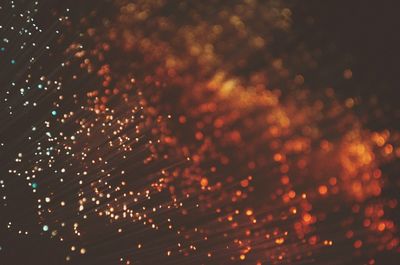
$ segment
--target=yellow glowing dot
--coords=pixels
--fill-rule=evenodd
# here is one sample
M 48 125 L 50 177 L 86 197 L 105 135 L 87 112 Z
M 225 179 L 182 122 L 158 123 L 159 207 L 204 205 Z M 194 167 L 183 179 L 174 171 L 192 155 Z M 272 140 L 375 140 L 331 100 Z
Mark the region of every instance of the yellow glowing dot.
M 206 187 L 208 184 L 208 179 L 206 178 L 202 178 L 200 182 L 200 183 L 202 187 Z
M 311 215 L 307 213 L 308 214 L 304 214 L 303 217 L 304 222 L 309 223 L 311 221 L 312 217 Z
M 326 185 L 321 185 L 320 187 L 319 185 L 318 191 L 321 195 L 325 195 L 328 191 L 328 189 Z

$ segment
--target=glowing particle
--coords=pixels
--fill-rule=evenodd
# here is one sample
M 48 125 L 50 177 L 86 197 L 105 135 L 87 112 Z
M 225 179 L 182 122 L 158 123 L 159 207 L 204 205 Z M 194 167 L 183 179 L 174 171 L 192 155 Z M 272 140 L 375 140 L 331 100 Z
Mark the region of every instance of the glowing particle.
M 279 245 L 283 244 L 285 240 L 284 239 L 283 237 L 279 237 L 281 238 L 277 238 L 275 241 L 275 243 Z
M 42 228 L 43 231 L 46 232 L 50 229 L 49 228 L 47 225 L 44 225 Z
M 381 222 L 380 224 L 379 222 L 378 229 L 380 232 L 384 231 L 386 227 L 385 223 Z
M 362 244 L 362 241 L 360 240 L 356 240 L 354 243 L 354 248 L 358 248 L 356 249 L 361 248 Z
M 303 215 L 303 218 L 304 222 L 308 223 L 311 222 L 312 216 L 309 214 L 307 213 Z
M 325 195 L 327 192 L 328 191 L 327 186 L 323 185 L 321 185 L 320 187 L 319 185 L 318 191 L 321 195 Z
M 200 183 L 202 187 L 206 187 L 208 184 L 208 179 L 206 178 L 202 178 L 200 182 Z
M 240 183 L 243 188 L 247 187 L 249 185 L 249 181 L 246 179 L 245 179 L 240 182 Z

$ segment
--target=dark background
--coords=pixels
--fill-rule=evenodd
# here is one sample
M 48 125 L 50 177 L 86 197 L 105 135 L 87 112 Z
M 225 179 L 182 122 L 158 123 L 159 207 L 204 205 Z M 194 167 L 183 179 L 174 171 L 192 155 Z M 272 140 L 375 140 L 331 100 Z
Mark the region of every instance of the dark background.
M 342 98 L 353 97 L 362 99 L 364 103 L 369 102 L 373 96 L 378 100 L 378 107 L 384 111 L 383 115 L 370 125 L 378 128 L 387 127 L 399 129 L 397 122 L 400 118 L 399 107 L 400 72 L 399 61 L 400 57 L 399 26 L 399 3 L 395 1 L 364 1 L 360 0 L 344 1 L 329 0 L 325 1 L 312 0 L 298 2 L 293 8 L 294 30 L 301 36 L 299 41 L 304 41 L 309 48 L 322 48 L 322 58 L 318 74 L 323 83 L 326 79 L 330 82 L 322 85 L 333 85 L 336 93 Z M 353 76 L 351 80 L 344 80 L 342 75 L 345 65 L 352 70 Z

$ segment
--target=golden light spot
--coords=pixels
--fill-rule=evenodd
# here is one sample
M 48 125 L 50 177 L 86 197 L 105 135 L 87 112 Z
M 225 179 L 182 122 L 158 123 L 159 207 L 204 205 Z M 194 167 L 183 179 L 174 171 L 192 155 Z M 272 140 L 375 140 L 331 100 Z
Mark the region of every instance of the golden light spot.
M 381 222 L 380 224 L 379 222 L 378 229 L 380 232 L 384 231 L 386 227 L 385 223 Z
M 275 243 L 279 245 L 283 244 L 285 240 L 284 239 L 283 237 L 279 237 L 281 238 L 277 238 L 275 241 Z
M 309 214 L 307 213 L 303 215 L 303 218 L 304 222 L 309 223 L 311 222 L 312 216 Z
M 322 195 L 323 195 L 327 194 L 328 190 L 327 186 L 325 185 L 321 185 L 320 187 L 319 185 L 318 192 Z
M 201 186 L 204 187 L 208 186 L 208 182 L 209 183 L 207 178 L 202 178 L 200 182 Z

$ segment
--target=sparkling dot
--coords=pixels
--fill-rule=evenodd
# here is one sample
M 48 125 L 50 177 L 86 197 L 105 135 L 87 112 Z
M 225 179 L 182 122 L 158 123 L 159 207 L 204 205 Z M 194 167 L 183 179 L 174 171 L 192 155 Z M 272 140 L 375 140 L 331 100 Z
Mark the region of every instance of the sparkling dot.
M 35 189 L 39 186 L 38 185 L 37 183 L 32 183 L 32 188 Z
M 49 229 L 50 228 L 46 225 L 44 225 L 42 229 L 43 229 L 44 232 L 47 232 Z
M 57 114 L 58 113 L 54 110 L 51 112 L 52 116 L 56 116 Z
M 11 65 L 12 63 L 14 65 L 16 62 L 13 58 L 11 61 Z

